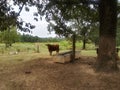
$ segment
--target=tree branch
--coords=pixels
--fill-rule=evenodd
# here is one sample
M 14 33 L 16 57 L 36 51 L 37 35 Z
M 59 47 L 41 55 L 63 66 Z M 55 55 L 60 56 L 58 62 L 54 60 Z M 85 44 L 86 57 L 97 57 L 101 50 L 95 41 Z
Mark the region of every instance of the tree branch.
M 22 6 L 20 9 L 19 13 L 17 14 L 17 18 L 19 16 L 25 4 L 24 2 Z

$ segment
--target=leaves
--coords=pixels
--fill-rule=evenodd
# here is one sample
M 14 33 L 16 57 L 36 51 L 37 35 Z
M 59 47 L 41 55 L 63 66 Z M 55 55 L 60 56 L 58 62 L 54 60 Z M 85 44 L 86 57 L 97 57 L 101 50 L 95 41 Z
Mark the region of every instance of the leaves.
M 45 5 L 41 7 L 43 7 L 43 9 L 39 9 L 42 14 L 46 16 L 46 20 L 50 23 L 48 27 L 48 30 L 51 31 L 55 31 L 56 34 L 66 36 L 66 37 L 71 36 L 72 33 L 78 31 L 78 32 L 76 33 L 81 34 L 79 30 L 83 29 L 82 27 L 86 27 L 86 24 L 85 23 L 94 23 L 98 22 L 98 15 L 97 8 L 93 5 L 91 8 L 90 4 L 93 2 L 87 3 L 88 0 L 68 0 L 70 1 L 66 0 L 60 1 L 59 0 L 55 1 L 56 0 L 50 0 L 49 2 L 47 1 L 42 5 Z M 75 25 L 77 20 L 79 20 L 79 22 L 78 27 L 75 28 L 71 26 L 74 22 Z M 55 24 L 51 24 L 51 23 L 53 20 Z M 86 30 L 88 29 L 87 27 Z M 83 23 L 84 22 L 84 25 Z M 81 26 L 81 29 L 80 28 Z
M 29 12 L 29 8 L 27 7 L 25 7 L 25 9 L 28 13 Z
M 14 43 L 19 40 L 19 36 L 17 32 L 15 27 L 12 27 L 10 30 L 10 28 L 2 32 L 0 32 L 1 40 L 1 42 L 5 43 L 7 46 L 9 44 L 10 46 L 13 42 Z

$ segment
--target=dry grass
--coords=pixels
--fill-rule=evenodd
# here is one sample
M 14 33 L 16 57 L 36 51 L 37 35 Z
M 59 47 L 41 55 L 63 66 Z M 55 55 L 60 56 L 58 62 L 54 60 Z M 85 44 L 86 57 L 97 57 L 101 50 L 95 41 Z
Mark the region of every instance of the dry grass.
M 0 90 L 120 90 L 120 72 L 109 73 L 97 72 L 95 71 L 94 67 L 96 59 L 95 57 L 91 56 L 81 56 L 81 58 L 73 63 L 61 64 L 57 63 L 53 63 L 52 58 L 50 55 L 49 57 L 49 53 L 45 54 L 39 53 L 23 53 L 16 55 L 0 56 L 2 57 L 2 61 L 0 57 Z M 9 57 L 6 59 L 4 58 Z
M 41 44 L 40 53 L 36 53 L 32 51 L 28 52 L 21 52 L 17 54 L 8 54 L 10 53 L 0 55 L 0 90 L 120 90 L 120 72 L 109 73 L 97 72 L 96 72 L 94 67 L 96 60 L 96 51 L 94 50 L 86 51 L 88 50 L 81 51 L 80 59 L 75 61 L 74 63 L 58 64 L 60 63 L 53 63 L 52 56 L 49 56 L 49 54 L 45 45 L 43 44 Z M 57 54 L 54 51 L 53 55 Z M 120 61 L 118 64 L 119 64 L 120 67 Z M 65 51 L 63 50 L 64 51 L 59 51 L 61 52 Z

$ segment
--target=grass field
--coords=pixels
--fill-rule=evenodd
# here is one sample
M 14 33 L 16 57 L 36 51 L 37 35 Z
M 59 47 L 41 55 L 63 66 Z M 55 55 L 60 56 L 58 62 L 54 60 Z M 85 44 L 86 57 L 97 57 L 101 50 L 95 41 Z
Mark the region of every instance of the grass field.
M 43 57 L 50 57 L 48 50 L 46 45 L 45 44 L 47 43 L 16 43 L 12 45 L 13 46 L 9 48 L 5 48 L 5 45 L 4 44 L 0 44 L 0 61 L 11 61 L 9 60 L 15 61 L 15 60 L 19 61 L 21 60 L 26 61 L 32 59 Z M 88 44 L 86 45 L 87 49 L 85 50 L 80 49 L 82 48 L 82 43 L 78 42 L 76 44 L 76 50 L 80 50 L 81 51 L 80 55 L 83 56 L 92 56 L 96 57 L 97 56 L 95 48 L 95 46 L 91 44 Z M 70 42 L 62 41 L 60 42 L 53 43 L 55 44 L 58 43 L 60 46 L 60 53 L 63 52 L 70 50 L 71 50 L 71 44 Z M 53 55 L 57 54 L 55 53 L 57 52 L 53 52 Z M 120 53 L 119 51 L 119 55 L 120 57 Z M 51 44 L 53 44 L 52 41 Z
M 15 51 L 26 52 L 36 52 L 38 49 L 38 47 L 40 52 L 45 52 L 43 53 L 47 52 L 47 48 L 45 44 L 49 43 L 52 44 L 57 44 L 55 43 L 59 44 L 60 48 L 60 51 L 65 50 L 70 50 L 72 47 L 72 43 L 68 41 L 63 41 L 65 40 L 58 42 L 53 42 L 39 43 L 18 43 L 12 44 L 12 47 L 8 48 L 5 47 L 5 44 L 1 43 L 0 44 L 0 53 L 7 53 L 11 51 Z M 76 50 L 81 50 L 82 46 L 82 43 L 81 42 L 77 42 L 76 45 Z M 90 49 L 88 50 L 92 49 L 95 49 L 95 46 L 92 44 L 86 44 L 86 49 Z

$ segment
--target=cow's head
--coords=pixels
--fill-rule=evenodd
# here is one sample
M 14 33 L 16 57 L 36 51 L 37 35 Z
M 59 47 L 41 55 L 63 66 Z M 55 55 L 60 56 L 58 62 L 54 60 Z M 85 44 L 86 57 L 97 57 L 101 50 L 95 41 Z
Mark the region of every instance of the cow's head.
M 52 44 L 45 44 L 46 46 L 50 46 Z

